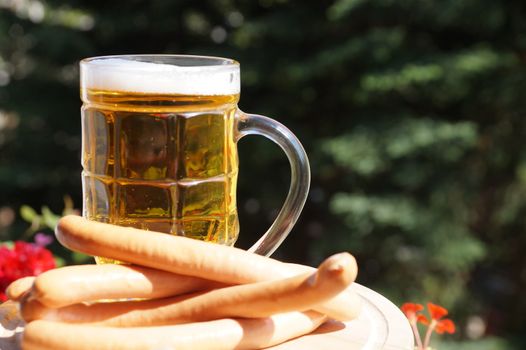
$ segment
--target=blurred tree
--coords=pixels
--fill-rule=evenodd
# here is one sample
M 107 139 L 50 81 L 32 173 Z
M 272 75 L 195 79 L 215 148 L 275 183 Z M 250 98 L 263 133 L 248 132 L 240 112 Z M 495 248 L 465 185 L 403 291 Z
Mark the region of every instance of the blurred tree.
M 67 192 L 80 204 L 78 60 L 86 56 L 129 53 L 182 53 L 230 56 L 242 62 L 242 109 L 275 117 L 291 128 L 303 142 L 311 158 L 313 181 L 310 199 L 296 228 L 277 254 L 281 258 L 314 264 L 332 251 L 351 250 L 360 261 L 360 282 L 384 293 L 394 300 L 434 301 L 449 307 L 455 320 L 468 326 L 473 315 L 483 319 L 488 334 L 518 333 L 525 322 L 526 301 L 520 298 L 526 283 L 526 259 L 521 249 L 526 246 L 526 154 L 522 145 L 526 130 L 526 67 L 526 3 L 520 0 L 408 1 L 377 0 L 291 1 L 284 0 L 130 1 L 126 3 L 95 1 L 0 0 L 0 206 L 48 205 L 60 212 L 62 196 Z M 240 246 L 248 245 L 270 224 L 287 190 L 288 163 L 278 149 L 259 139 L 243 139 L 240 144 L 241 169 L 239 196 L 242 232 Z M 6 229 L 3 234 L 17 235 L 15 229 Z
M 520 300 L 525 281 L 526 262 L 521 254 L 513 254 L 525 241 L 525 222 L 521 218 L 525 202 L 521 195 L 525 185 L 521 170 L 524 166 L 524 153 L 519 140 L 524 139 L 526 105 L 521 92 L 526 86 L 524 21 L 524 2 L 466 1 L 408 1 L 404 2 L 339 0 L 330 5 L 325 13 L 330 27 L 339 28 L 323 50 L 308 59 L 304 71 L 314 71 L 306 67 L 327 67 L 322 71 L 325 80 L 333 70 L 338 76 L 338 104 L 328 115 L 344 111 L 350 115 L 349 125 L 341 135 L 327 137 L 319 143 L 319 149 L 332 159 L 332 166 L 326 163 L 319 180 L 339 185 L 330 196 L 330 209 L 343 220 L 333 226 L 343 244 L 359 254 L 365 283 L 377 286 L 391 295 L 422 300 L 422 296 L 457 308 L 454 314 L 461 316 L 482 314 L 491 332 L 505 326 L 518 331 L 524 321 L 525 303 Z M 328 240 L 322 255 L 336 247 Z M 398 288 L 404 280 L 407 288 Z

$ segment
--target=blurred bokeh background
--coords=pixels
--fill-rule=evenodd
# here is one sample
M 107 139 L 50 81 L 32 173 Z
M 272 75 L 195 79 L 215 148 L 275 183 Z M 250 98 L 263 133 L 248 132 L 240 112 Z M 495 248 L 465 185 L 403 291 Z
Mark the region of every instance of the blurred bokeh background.
M 455 335 L 440 338 L 439 349 L 525 349 L 526 299 L 526 129 L 526 3 L 522 0 L 337 0 L 330 1 L 244 0 L 169 1 L 165 0 L 115 2 L 95 0 L 0 0 L 0 240 L 30 239 L 27 219 L 37 214 L 61 213 L 65 206 L 81 207 L 80 166 L 80 130 L 78 61 L 87 56 L 133 53 L 177 53 L 227 56 L 242 62 L 241 110 L 272 116 L 287 125 L 302 141 L 311 160 L 313 179 L 309 198 L 298 224 L 275 256 L 287 261 L 314 264 L 333 252 L 348 250 L 357 257 L 360 268 L 359 282 L 378 291 L 400 306 L 403 301 L 436 302 L 448 308 L 459 329 Z M 271 224 L 287 192 L 290 174 L 288 162 L 278 147 L 262 138 L 250 137 L 240 141 L 240 176 L 238 197 L 241 225 L 240 247 L 248 247 Z M 55 243 L 51 249 L 68 264 L 76 258 Z M 27 204 L 24 216 L 19 210 Z

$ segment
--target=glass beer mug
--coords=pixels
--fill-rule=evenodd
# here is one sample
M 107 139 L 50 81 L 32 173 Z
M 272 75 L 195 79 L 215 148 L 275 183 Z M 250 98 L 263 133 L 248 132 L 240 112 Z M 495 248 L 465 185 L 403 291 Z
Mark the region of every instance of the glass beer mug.
M 239 225 L 236 204 L 236 184 L 238 173 L 237 141 L 246 135 L 253 134 L 263 135 L 276 143 L 284 150 L 291 164 L 291 186 L 284 205 L 270 229 L 249 250 L 264 255 L 271 255 L 286 237 L 299 216 L 308 194 L 310 173 L 307 156 L 298 139 L 283 125 L 267 117 L 240 112 L 237 106 L 240 94 L 240 68 L 236 61 L 224 58 L 178 55 L 126 55 L 88 58 L 80 62 L 82 110 L 82 150 L 83 216 L 91 220 L 173 234 L 232 246 L 238 237 Z

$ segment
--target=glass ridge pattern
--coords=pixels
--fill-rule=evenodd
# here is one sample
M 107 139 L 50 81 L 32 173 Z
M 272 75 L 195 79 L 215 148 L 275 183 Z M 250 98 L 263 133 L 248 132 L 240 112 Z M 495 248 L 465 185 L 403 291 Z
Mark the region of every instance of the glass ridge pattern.
M 87 98 L 82 109 L 82 162 L 83 168 L 82 177 L 85 202 L 83 215 L 88 219 L 189 237 L 224 244 L 232 245 L 237 238 L 239 227 L 236 206 L 236 189 L 238 162 L 234 134 L 234 123 L 238 95 L 221 96 L 195 96 L 149 96 L 92 90 L 87 92 Z

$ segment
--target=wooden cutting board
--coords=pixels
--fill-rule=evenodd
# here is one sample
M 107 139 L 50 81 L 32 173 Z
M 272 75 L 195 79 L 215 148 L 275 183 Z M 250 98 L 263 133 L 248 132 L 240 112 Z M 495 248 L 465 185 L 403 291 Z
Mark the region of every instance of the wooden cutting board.
M 343 323 L 335 321 L 327 322 L 312 333 L 273 347 L 268 350 L 318 350 L 322 349 L 341 350 L 414 350 L 412 331 L 405 317 L 396 306 L 383 296 L 354 282 L 352 288 L 363 298 L 363 308 L 359 317 L 352 321 Z M 17 304 L 9 301 L 0 305 L 0 350 L 20 350 L 19 343 L 24 325 L 19 316 Z

